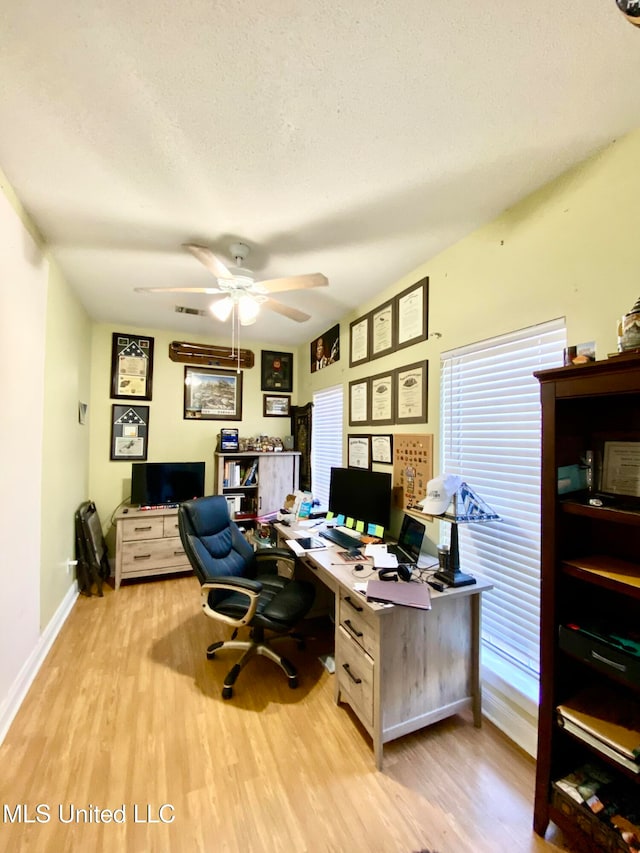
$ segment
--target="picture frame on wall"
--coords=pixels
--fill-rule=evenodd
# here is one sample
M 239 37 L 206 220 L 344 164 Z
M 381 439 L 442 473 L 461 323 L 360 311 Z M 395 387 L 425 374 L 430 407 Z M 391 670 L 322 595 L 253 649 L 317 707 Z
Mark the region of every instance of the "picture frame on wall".
M 370 358 L 375 359 L 393 353 L 395 349 L 395 305 L 394 300 L 389 300 L 376 308 L 371 313 L 371 331 Z
M 369 401 L 369 383 L 368 379 L 349 381 L 349 425 L 368 425 L 370 414 Z
M 369 470 L 371 468 L 370 435 L 348 435 L 348 468 L 357 468 Z
M 349 366 L 353 367 L 369 361 L 370 329 L 371 316 L 368 314 L 350 323 L 350 357 Z
M 273 395 L 265 394 L 263 397 L 263 417 L 279 417 L 290 416 L 290 396 L 286 395 Z
M 395 370 L 395 424 L 427 423 L 428 386 L 428 361 L 424 360 Z
M 111 440 L 110 461 L 145 461 L 147 457 L 149 421 L 150 407 L 124 404 L 113 404 L 111 420 Z
M 372 463 L 393 464 L 393 434 L 382 434 L 380 435 L 371 435 L 370 439 L 371 443 L 371 459 Z
M 428 336 L 428 311 L 429 279 L 426 277 L 397 295 L 394 299 L 395 307 L 394 315 L 395 319 L 395 333 L 396 349 L 400 349 L 426 340 Z
M 189 420 L 242 420 L 242 395 L 243 373 L 223 369 L 186 366 L 184 380 L 184 405 L 183 418 Z
M 337 324 L 310 343 L 310 371 L 313 373 L 325 368 L 340 360 L 340 325 Z
M 291 393 L 293 390 L 293 353 L 261 350 L 261 391 L 276 391 L 284 393 Z
M 369 378 L 369 387 L 371 400 L 370 405 L 370 424 L 380 426 L 393 424 L 395 415 L 395 379 L 393 370 L 375 375 Z
M 128 399 L 133 398 L 150 401 L 152 396 L 154 337 L 144 337 L 117 332 L 112 334 L 111 379 L 110 395 L 112 399 Z

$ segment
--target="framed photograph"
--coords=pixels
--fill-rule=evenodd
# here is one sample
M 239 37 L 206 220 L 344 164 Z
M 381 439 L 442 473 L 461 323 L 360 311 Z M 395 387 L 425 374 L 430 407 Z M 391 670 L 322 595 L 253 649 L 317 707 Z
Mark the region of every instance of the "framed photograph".
M 111 441 L 110 460 L 115 461 L 146 461 L 147 455 L 149 416 L 150 406 L 113 404 L 111 422 Z
M 394 301 L 390 300 L 372 311 L 371 314 L 371 333 L 370 358 L 374 359 L 392 353 L 395 349 Z
M 426 423 L 427 419 L 428 384 L 428 361 L 424 360 L 395 370 L 395 393 L 396 409 L 395 424 Z
M 243 373 L 220 369 L 185 366 L 183 419 L 218 420 L 242 420 L 242 385 Z
M 310 369 L 312 373 L 320 370 L 340 360 L 339 336 L 340 326 L 337 324 L 317 338 L 310 344 Z
M 393 464 L 393 434 L 384 434 L 382 435 L 371 435 L 371 459 L 372 463 Z
M 143 400 L 152 400 L 153 353 L 154 339 L 150 337 L 140 337 L 122 333 L 112 333 L 111 383 L 110 397 L 114 399 L 136 398 Z
M 271 395 L 267 394 L 263 396 L 263 416 L 268 417 L 277 417 L 290 416 L 290 396 L 286 395 Z
M 352 468 L 371 469 L 370 435 L 348 435 L 348 467 Z
M 417 343 L 426 340 L 428 336 L 428 307 L 429 279 L 425 278 L 403 291 L 394 298 L 395 308 L 395 332 L 396 348 L 400 349 Z
M 353 367 L 366 362 L 369 360 L 370 327 L 371 318 L 369 314 L 354 321 L 350 325 L 350 357 L 349 366 Z
M 369 379 L 351 381 L 349 384 L 349 425 L 367 425 L 369 422 L 369 416 L 370 412 L 369 405 Z
M 395 391 L 394 370 L 373 376 L 369 379 L 370 397 L 371 397 L 370 408 L 370 423 L 377 425 L 390 425 L 394 423 Z
M 293 353 L 267 351 L 261 350 L 261 391 L 275 391 L 292 393 L 293 389 Z

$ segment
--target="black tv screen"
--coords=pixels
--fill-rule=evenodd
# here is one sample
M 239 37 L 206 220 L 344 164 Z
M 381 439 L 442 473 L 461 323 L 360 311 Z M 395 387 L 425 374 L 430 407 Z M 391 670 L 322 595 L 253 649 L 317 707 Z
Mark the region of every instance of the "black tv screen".
M 331 468 L 329 510 L 336 515 L 342 515 L 371 524 L 376 524 L 388 529 L 390 522 L 392 479 L 390 473 L 376 472 L 362 469 L 340 468 Z
M 204 495 L 205 462 L 186 462 L 146 463 L 132 463 L 131 504 L 142 506 L 160 506 L 177 503 Z

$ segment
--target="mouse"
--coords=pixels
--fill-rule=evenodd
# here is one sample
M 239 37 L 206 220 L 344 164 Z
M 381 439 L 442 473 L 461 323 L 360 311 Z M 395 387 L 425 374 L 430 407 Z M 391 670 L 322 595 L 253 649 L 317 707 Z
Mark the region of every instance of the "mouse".
M 354 566 L 354 570 L 360 572 L 358 571 L 362 571 L 364 568 L 365 567 L 361 564 L 357 564 Z

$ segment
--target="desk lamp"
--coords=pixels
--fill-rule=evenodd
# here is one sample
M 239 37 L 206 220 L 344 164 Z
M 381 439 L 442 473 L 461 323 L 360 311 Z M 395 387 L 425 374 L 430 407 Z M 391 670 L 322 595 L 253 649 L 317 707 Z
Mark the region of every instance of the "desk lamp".
M 463 573 L 460 569 L 458 539 L 458 523 L 478 523 L 499 520 L 500 516 L 491 509 L 459 476 L 444 474 L 428 482 L 427 496 L 420 504 L 424 513 L 451 522 L 451 529 L 448 565 L 435 573 L 435 578 L 453 588 L 477 583 L 472 575 Z

